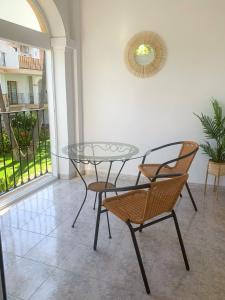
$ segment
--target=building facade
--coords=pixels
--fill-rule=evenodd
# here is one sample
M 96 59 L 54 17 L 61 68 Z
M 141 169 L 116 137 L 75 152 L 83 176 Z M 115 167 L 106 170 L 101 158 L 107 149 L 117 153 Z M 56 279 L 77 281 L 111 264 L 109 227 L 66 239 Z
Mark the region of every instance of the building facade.
M 39 105 L 40 101 L 41 94 L 42 88 L 42 78 L 44 55 L 44 51 L 40 49 L 16 43 L 12 43 L 4 41 L 0 41 L 0 83 L 4 101 L 7 108 L 20 109 L 30 105 L 35 107 Z

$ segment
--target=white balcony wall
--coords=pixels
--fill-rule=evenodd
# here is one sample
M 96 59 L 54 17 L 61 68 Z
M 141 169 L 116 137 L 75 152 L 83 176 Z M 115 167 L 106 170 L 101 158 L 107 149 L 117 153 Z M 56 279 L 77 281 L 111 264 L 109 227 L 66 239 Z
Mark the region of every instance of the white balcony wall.
M 169 1 L 161 0 L 113 0 L 82 0 L 82 23 L 83 77 L 84 121 L 84 130 L 85 140 L 109 140 L 125 142 L 149 148 L 174 141 L 187 140 L 203 141 L 203 135 L 201 125 L 192 112 L 199 112 L 211 113 L 210 98 L 214 95 L 225 107 L 225 92 L 224 88 L 225 68 L 225 20 L 224 16 L 225 6 L 225 0 L 191 0 L 187 1 L 173 0 Z M 145 79 L 140 79 L 129 73 L 124 62 L 124 50 L 128 41 L 134 34 L 146 30 L 157 32 L 165 41 L 168 51 L 167 61 L 163 69 L 152 77 Z M 190 181 L 203 183 L 207 165 L 207 158 L 199 152 L 191 170 L 191 176 Z M 136 174 L 136 165 L 130 165 L 126 172 L 132 174 Z M 159 155 L 154 158 L 159 161 L 163 158 Z
M 0 41 L 0 51 L 4 53 L 5 55 L 5 67 L 8 68 L 19 69 L 19 63 L 18 54 L 13 47 L 9 46 L 6 42 L 2 41 Z
M 30 103 L 30 99 L 29 97 L 31 92 L 29 86 L 29 76 L 20 74 L 0 74 L 0 81 L 2 89 L 2 93 L 5 94 L 9 93 L 8 92 L 7 87 L 7 81 L 16 81 L 17 83 L 17 93 L 21 95 L 22 94 L 24 95 L 20 97 L 19 95 L 18 99 L 19 99 L 18 103 Z M 41 78 L 41 76 L 33 76 L 33 81 L 34 87 L 38 89 L 38 82 Z M 34 95 L 35 97 L 35 103 L 38 103 L 38 90 L 37 90 Z

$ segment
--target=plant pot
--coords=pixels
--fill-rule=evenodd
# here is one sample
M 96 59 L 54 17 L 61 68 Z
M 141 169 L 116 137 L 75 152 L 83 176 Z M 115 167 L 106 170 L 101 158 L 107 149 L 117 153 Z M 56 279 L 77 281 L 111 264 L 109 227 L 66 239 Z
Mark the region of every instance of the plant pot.
M 207 182 L 208 178 L 208 174 L 215 176 L 214 182 L 214 186 L 213 191 L 215 192 L 216 190 L 216 197 L 218 200 L 218 191 L 220 178 L 221 176 L 225 176 L 225 162 L 214 162 L 210 160 L 209 159 L 208 166 L 206 174 L 205 184 L 204 195 L 206 194 Z
M 217 177 L 218 176 L 225 176 L 225 162 L 214 162 L 210 160 L 209 159 L 208 168 L 208 173 Z

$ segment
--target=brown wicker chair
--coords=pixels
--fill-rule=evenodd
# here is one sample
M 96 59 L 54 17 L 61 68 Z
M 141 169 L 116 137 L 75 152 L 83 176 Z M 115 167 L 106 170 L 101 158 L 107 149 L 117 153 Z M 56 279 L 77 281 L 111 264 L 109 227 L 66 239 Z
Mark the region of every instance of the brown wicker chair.
M 139 165 L 139 172 L 137 182 L 138 183 L 141 173 L 151 181 L 159 174 L 163 175 L 164 174 L 168 175 L 170 173 L 174 174 L 175 173 L 180 173 L 184 174 L 188 172 L 192 162 L 199 148 L 198 144 L 192 141 L 181 141 L 165 145 L 149 150 L 144 157 L 141 165 Z M 153 152 L 170 146 L 178 145 L 182 145 L 179 153 L 178 157 L 172 160 L 165 162 L 161 164 L 148 164 L 144 163 L 146 158 L 149 154 Z M 194 208 L 197 212 L 197 207 L 192 194 L 189 187 L 187 181 L 185 184 Z M 170 166 L 171 162 L 176 164 L 174 166 Z
M 189 270 L 189 265 L 176 216 L 174 209 L 173 209 L 183 187 L 187 180 L 188 175 L 186 174 L 174 178 L 142 185 L 135 185 L 137 186 L 109 189 L 105 191 L 110 192 L 117 192 L 130 191 L 130 192 L 106 199 L 102 202 L 102 195 L 104 191 L 99 192 L 99 199 L 98 212 L 96 224 L 94 246 L 95 251 L 97 247 L 97 243 L 100 219 L 101 212 L 109 211 L 126 223 L 129 227 L 133 242 L 146 291 L 149 295 L 150 291 L 142 260 L 135 235 L 136 231 L 172 217 L 174 221 L 178 236 L 185 264 L 187 270 Z M 167 214 L 142 225 L 145 222 L 153 218 L 165 213 Z M 137 224 L 140 226 L 133 227 L 131 223 Z M 102 204 L 105 210 L 101 210 Z

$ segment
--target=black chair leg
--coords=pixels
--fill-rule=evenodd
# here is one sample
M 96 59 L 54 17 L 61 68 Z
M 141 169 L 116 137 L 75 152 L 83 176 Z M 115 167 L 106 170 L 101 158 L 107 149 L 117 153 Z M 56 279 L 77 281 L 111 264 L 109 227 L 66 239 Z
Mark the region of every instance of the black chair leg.
M 135 235 L 135 233 L 132 226 L 128 220 L 127 224 L 130 230 L 132 239 L 134 246 L 138 261 L 141 272 L 145 287 L 147 294 L 150 294 L 150 289 L 148 283 L 148 282 L 144 268 L 142 260 L 139 249 Z
M 141 224 L 139 230 L 139 232 L 142 232 L 143 226 L 143 224 Z
M 95 198 L 93 209 L 94 211 L 96 209 L 97 195 L 98 193 L 96 191 Z
M 178 223 L 176 215 L 174 211 L 173 209 L 172 214 L 174 221 L 178 237 L 180 245 L 182 252 L 183 258 L 185 263 L 186 269 L 187 270 L 189 271 L 190 269 L 186 253 L 182 238 Z
M 98 235 L 99 231 L 100 218 L 101 214 L 101 201 L 99 201 L 98 208 L 96 223 L 95 234 L 94 240 L 94 244 L 93 249 L 96 250 L 97 248 Z
M 108 229 L 109 235 L 109 239 L 111 239 L 112 238 L 111 233 L 110 227 L 109 218 L 108 211 L 106 211 L 107 221 Z
M 192 194 L 189 187 L 188 183 L 186 181 L 186 184 L 185 184 L 189 195 L 192 202 L 193 206 L 195 210 L 196 211 L 197 211 L 197 207 L 192 195 Z

